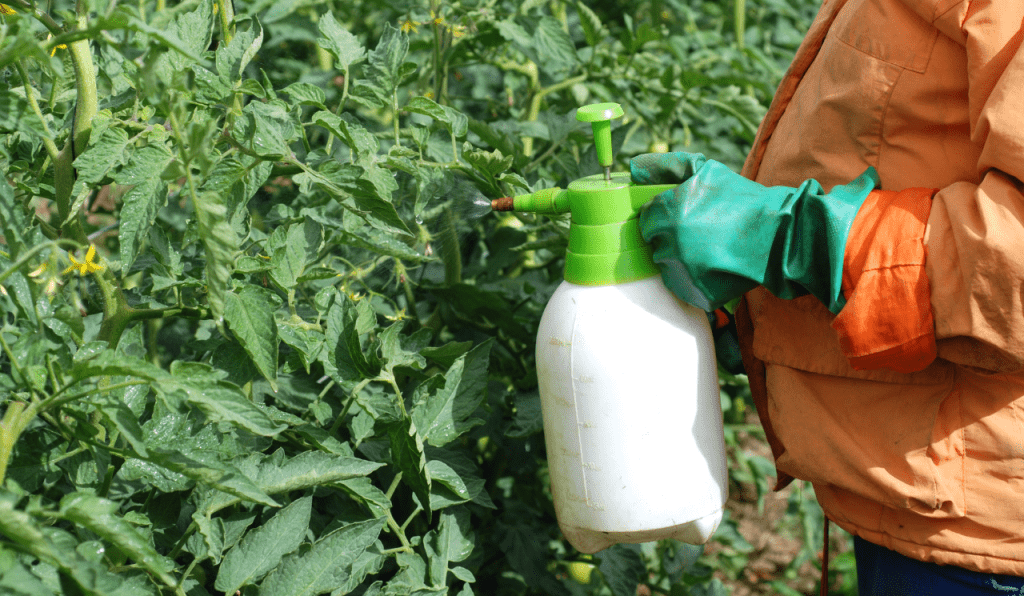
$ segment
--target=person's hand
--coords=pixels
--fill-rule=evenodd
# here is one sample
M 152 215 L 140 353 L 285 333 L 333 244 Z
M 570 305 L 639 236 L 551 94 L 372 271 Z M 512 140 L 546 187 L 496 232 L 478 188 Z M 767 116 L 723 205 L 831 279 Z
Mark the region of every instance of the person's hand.
M 872 167 L 846 186 L 836 186 L 827 194 L 815 180 L 808 180 L 796 188 L 764 186 L 743 178 L 722 164 L 694 153 L 641 154 L 630 161 L 632 181 L 638 184 L 679 184 L 676 188 L 657 195 L 641 212 L 640 223 L 643 238 L 654 246 L 654 260 L 660 266 L 666 286 L 683 301 L 711 312 L 760 284 L 780 298 L 792 298 L 811 293 L 837 314 L 845 302 L 842 292 L 842 273 L 845 245 L 853 219 L 870 192 L 880 185 L 878 175 Z

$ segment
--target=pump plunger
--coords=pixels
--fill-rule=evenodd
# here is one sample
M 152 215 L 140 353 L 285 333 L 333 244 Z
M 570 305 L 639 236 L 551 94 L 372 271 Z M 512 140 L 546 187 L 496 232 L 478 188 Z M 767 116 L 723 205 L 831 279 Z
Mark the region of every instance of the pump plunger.
M 611 167 L 613 163 L 613 155 L 611 137 L 611 129 L 610 120 L 624 116 L 624 112 L 619 103 L 605 103 L 591 104 L 578 109 L 576 117 L 578 121 L 591 123 L 593 132 L 595 147 L 599 164 L 603 167 L 605 180 L 611 181 Z

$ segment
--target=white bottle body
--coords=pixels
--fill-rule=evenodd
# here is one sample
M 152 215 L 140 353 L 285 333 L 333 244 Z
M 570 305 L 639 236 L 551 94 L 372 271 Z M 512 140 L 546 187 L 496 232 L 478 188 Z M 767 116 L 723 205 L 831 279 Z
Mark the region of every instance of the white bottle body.
M 564 535 L 578 551 L 592 553 L 619 542 L 634 543 L 673 538 L 698 545 L 707 541 L 719 525 L 727 492 L 726 461 L 714 345 L 705 313 L 676 299 L 664 285 L 659 275 L 638 281 L 608 286 L 582 286 L 563 281 L 545 308 L 538 332 L 536 354 L 546 445 L 556 515 Z

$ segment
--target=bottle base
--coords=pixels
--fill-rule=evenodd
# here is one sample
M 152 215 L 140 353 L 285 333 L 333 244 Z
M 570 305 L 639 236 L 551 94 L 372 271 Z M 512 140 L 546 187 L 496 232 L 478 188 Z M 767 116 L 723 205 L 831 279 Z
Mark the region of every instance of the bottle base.
M 595 553 L 617 543 L 627 543 L 634 544 L 665 539 L 673 539 L 690 544 L 701 545 L 706 543 L 715 532 L 723 516 L 723 510 L 719 509 L 701 518 L 671 527 L 637 531 L 623 531 L 611 532 L 560 525 L 563 534 L 573 547 L 581 553 Z

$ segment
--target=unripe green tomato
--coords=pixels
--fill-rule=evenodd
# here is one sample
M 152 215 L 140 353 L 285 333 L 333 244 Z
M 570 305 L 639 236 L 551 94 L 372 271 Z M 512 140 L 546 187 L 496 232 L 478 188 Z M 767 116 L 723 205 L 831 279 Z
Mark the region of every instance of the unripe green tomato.
M 570 576 L 576 581 L 581 584 L 589 584 L 592 578 L 592 574 L 595 566 L 591 563 L 580 561 L 575 561 L 568 564 L 568 571 Z

